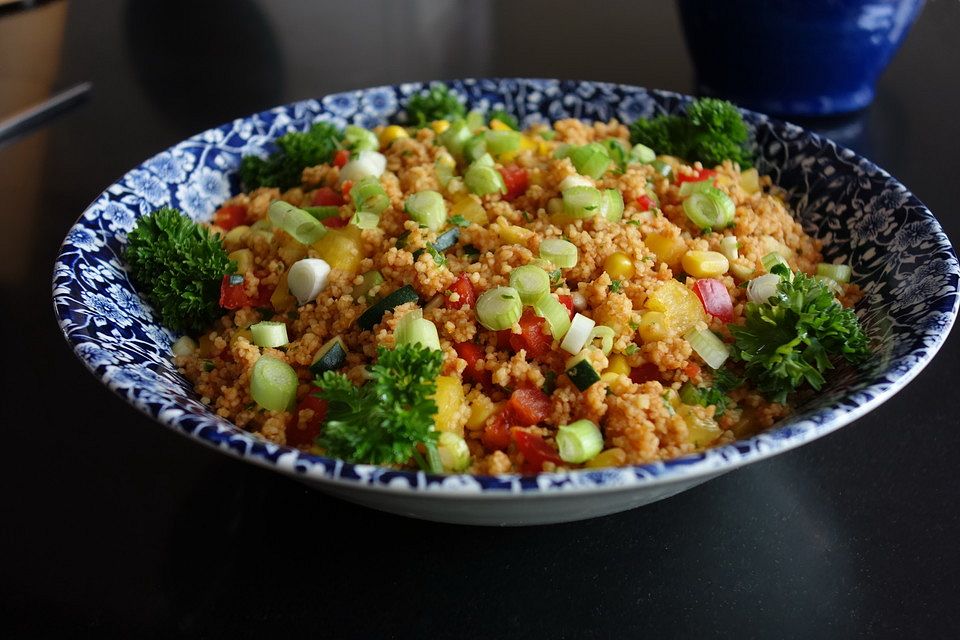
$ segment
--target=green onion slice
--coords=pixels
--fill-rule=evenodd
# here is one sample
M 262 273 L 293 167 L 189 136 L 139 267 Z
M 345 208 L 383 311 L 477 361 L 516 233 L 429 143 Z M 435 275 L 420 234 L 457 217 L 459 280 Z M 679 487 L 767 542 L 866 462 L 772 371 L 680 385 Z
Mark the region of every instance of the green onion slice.
M 619 222 L 622 218 L 624 210 L 624 203 L 622 195 L 620 191 L 616 189 L 605 189 L 602 193 L 602 197 L 600 209 L 600 214 L 611 222 Z
M 564 305 L 555 297 L 551 294 L 547 293 L 539 298 L 533 305 L 533 307 L 538 316 L 543 317 L 546 321 L 551 334 L 554 339 L 560 340 L 565 336 L 571 325 L 568 308 Z
M 708 365 L 714 369 L 720 368 L 731 354 L 726 344 L 711 331 L 705 328 L 694 328 L 687 331 L 684 336 L 691 347 Z
M 473 193 L 480 196 L 495 193 L 506 193 L 506 187 L 501 175 L 494 167 L 490 166 L 483 162 L 483 158 L 481 158 L 469 166 L 464 175 L 464 182 L 468 189 Z
M 438 155 L 435 164 L 435 172 L 441 187 L 446 188 L 451 179 L 454 177 L 456 163 L 452 155 L 446 151 L 441 151 Z
M 731 262 L 739 258 L 739 244 L 737 236 L 726 236 L 721 240 L 719 249 L 721 254 L 723 254 Z
M 576 218 L 582 218 L 584 219 L 592 217 L 600 211 L 602 196 L 600 190 L 594 187 L 582 186 L 575 186 L 562 191 L 562 196 L 564 207 L 564 212 Z
M 365 150 L 374 151 L 379 150 L 379 142 L 376 135 L 371 131 L 355 125 L 349 125 L 345 128 L 344 135 L 344 139 L 348 147 L 357 152 Z
M 533 304 L 545 294 L 549 294 L 550 286 L 549 276 L 545 270 L 535 265 L 524 265 L 516 268 L 511 271 L 509 280 L 510 286 L 517 290 L 523 304 Z
M 589 335 L 588 342 L 592 342 L 596 338 L 601 338 L 601 349 L 605 355 L 609 355 L 612 349 L 615 334 L 614 330 L 610 327 L 602 325 L 596 325 L 591 331 Z
M 391 203 L 378 178 L 371 176 L 367 176 L 354 184 L 350 191 L 350 195 L 357 210 L 379 214 Z
M 444 471 L 458 472 L 462 472 L 469 466 L 470 460 L 470 451 L 465 439 L 451 432 L 443 432 L 439 434 L 437 442 L 437 448 L 442 466 Z
M 420 344 L 430 349 L 441 350 L 437 329 L 433 322 L 422 318 L 422 309 L 415 309 L 404 315 L 397 324 L 394 335 L 397 346 L 412 344 Z
M 820 276 L 824 276 L 829 278 L 838 283 L 849 283 L 852 275 L 852 270 L 850 266 L 842 264 L 819 263 L 817 267 L 816 274 Z
M 776 252 L 771 252 L 761 258 L 761 263 L 763 267 L 767 272 L 771 271 L 773 267 L 779 264 L 789 269 L 789 264 L 783 256 Z
M 601 144 L 597 143 L 591 143 L 578 147 L 572 148 L 569 152 L 569 157 L 574 166 L 580 174 L 588 176 L 594 179 L 599 179 L 607 170 L 610 166 L 611 162 L 607 149 Z
M 304 258 L 294 263 L 290 268 L 287 274 L 287 285 L 289 290 L 297 299 L 299 304 L 302 305 L 315 300 L 318 294 L 326 287 L 331 269 L 328 263 L 324 259 L 310 258 Z M 284 335 L 286 330 L 284 326 Z
M 656 174 L 665 177 L 669 178 L 672 174 L 673 170 L 671 165 L 659 159 L 655 159 L 650 163 Z
M 288 344 L 287 326 L 282 322 L 262 321 L 249 326 L 253 341 L 256 346 L 267 348 L 276 348 Z
M 320 221 L 331 217 L 335 217 L 339 216 L 340 207 L 331 205 L 329 206 L 317 206 L 305 207 L 303 210 L 310 214 L 311 216 Z
M 521 134 L 516 131 L 487 130 L 483 133 L 486 143 L 486 147 L 492 155 L 498 155 L 513 151 L 519 148 L 521 140 Z
M 298 384 L 298 378 L 294 369 L 289 365 L 281 360 L 268 356 L 262 356 L 257 360 L 252 369 L 250 379 L 250 394 L 254 401 L 263 408 L 272 411 L 283 411 L 292 409 L 295 403 Z
M 482 134 L 476 134 L 470 138 L 464 143 L 462 152 L 465 161 L 470 163 L 475 161 L 487 153 L 486 137 Z
M 584 463 L 599 454 L 603 447 L 603 436 L 599 428 L 592 422 L 586 419 L 582 419 L 559 427 L 556 438 L 560 457 L 563 461 L 576 464 Z
M 411 195 L 406 199 L 404 208 L 413 220 L 433 231 L 439 231 L 445 224 L 447 217 L 446 205 L 441 194 L 431 190 L 425 190 Z
M 578 250 L 577 246 L 570 242 L 559 238 L 547 238 L 542 241 L 539 248 L 539 253 L 541 258 L 548 261 L 557 267 L 562 268 L 571 268 L 577 265 L 578 259 Z
M 630 160 L 633 161 L 645 164 L 651 164 L 656 158 L 656 154 L 654 150 L 642 144 L 635 144 L 631 150 L 630 155 Z
M 562 349 L 572 354 L 578 354 L 588 342 L 591 334 L 595 326 L 595 321 L 577 312 L 574 317 L 569 328 L 560 345 Z
M 475 308 L 478 321 L 486 328 L 497 331 L 510 328 L 518 321 L 522 313 L 522 303 L 518 292 L 514 288 L 500 286 L 486 291 L 478 297 Z
M 711 177 L 704 180 L 685 182 L 679 187 L 679 195 L 682 197 L 687 197 L 693 193 L 702 192 L 708 187 L 714 186 L 714 178 Z
M 286 202 L 278 200 L 272 203 L 268 210 L 268 217 L 273 225 L 284 230 L 300 243 L 307 244 L 312 244 L 324 236 L 327 232 L 327 228 L 309 213 Z
M 357 211 L 351 218 L 350 223 L 355 225 L 361 229 L 371 229 L 376 228 L 379 224 L 380 218 L 378 214 L 366 211 Z
M 471 136 L 471 132 L 465 121 L 461 119 L 453 121 L 450 125 L 439 137 L 440 143 L 452 154 L 457 157 L 462 154 L 464 145 Z
M 683 209 L 688 218 L 701 229 L 717 229 L 726 227 L 734 222 L 735 206 L 732 200 L 723 191 L 708 185 L 689 195 L 683 202 Z

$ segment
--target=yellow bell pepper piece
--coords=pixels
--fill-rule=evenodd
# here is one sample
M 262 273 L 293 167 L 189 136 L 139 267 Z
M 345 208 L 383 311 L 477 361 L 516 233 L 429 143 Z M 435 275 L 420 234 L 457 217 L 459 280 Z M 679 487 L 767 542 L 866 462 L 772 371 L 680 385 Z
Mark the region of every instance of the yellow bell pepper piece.
M 337 269 L 347 273 L 354 274 L 358 271 L 360 263 L 363 258 L 361 232 L 359 228 L 352 224 L 338 229 L 329 229 L 324 237 L 317 241 L 313 246 L 321 258 L 327 262 L 332 269 Z
M 626 462 L 627 458 L 625 451 L 620 448 L 613 448 L 603 451 L 599 454 L 585 463 L 586 468 L 599 468 L 623 466 Z
M 465 195 L 454 203 L 449 212 L 450 217 L 460 215 L 468 221 L 485 227 L 489 221 L 487 214 L 478 197 L 471 195 Z
M 472 430 L 478 430 L 483 427 L 487 420 L 498 410 L 502 403 L 495 403 L 491 401 L 489 397 L 483 394 L 478 394 L 471 403 L 470 408 L 470 414 L 466 423 L 466 427 Z
M 293 308 L 297 306 L 297 300 L 290 292 L 287 283 L 287 271 L 280 275 L 277 286 L 270 298 L 271 305 L 275 311 L 285 311 Z
M 642 315 L 639 322 L 638 331 L 644 343 L 654 342 L 664 340 L 669 337 L 670 332 L 665 313 L 654 311 L 648 311 Z
M 759 174 L 757 168 L 751 168 L 741 172 L 740 178 L 740 185 L 743 190 L 750 194 L 754 194 L 760 191 Z
M 494 119 L 490 121 L 489 126 L 491 130 L 504 131 L 512 131 L 513 129 L 505 123 L 498 119 Z
M 437 135 L 441 134 L 448 129 L 450 125 L 449 121 L 445 120 L 436 120 L 431 123 L 431 128 Z
M 681 334 L 685 332 L 701 321 L 705 321 L 706 319 L 702 304 L 696 294 L 679 282 L 671 279 L 663 282 L 651 293 L 646 302 L 646 306 L 649 310 L 663 313 L 669 329 Z
M 657 259 L 671 267 L 676 266 L 687 249 L 685 242 L 679 236 L 670 236 L 658 233 L 654 233 L 646 236 L 643 240 L 645 245 L 656 255 Z
M 239 249 L 228 254 L 228 258 L 236 263 L 237 265 L 236 273 L 243 274 L 252 271 L 254 258 L 251 249 Z
M 497 232 L 501 240 L 506 243 L 513 244 L 523 244 L 535 234 L 532 230 L 514 225 L 497 226 Z
M 690 411 L 689 407 L 681 406 L 677 411 L 683 418 L 687 425 L 688 431 L 688 438 L 691 443 L 698 447 L 703 447 L 709 445 L 721 435 L 722 431 L 718 424 L 713 420 L 695 414 Z
M 463 388 L 458 378 L 451 376 L 439 376 L 436 381 L 437 387 L 434 399 L 438 409 L 434 419 L 434 424 L 437 431 L 454 433 L 463 437 L 463 425 L 459 423 L 458 419 L 460 408 L 465 402 Z
M 618 375 L 623 375 L 630 376 L 631 368 L 625 356 L 618 353 L 610 356 L 608 366 L 605 373 L 614 373 Z

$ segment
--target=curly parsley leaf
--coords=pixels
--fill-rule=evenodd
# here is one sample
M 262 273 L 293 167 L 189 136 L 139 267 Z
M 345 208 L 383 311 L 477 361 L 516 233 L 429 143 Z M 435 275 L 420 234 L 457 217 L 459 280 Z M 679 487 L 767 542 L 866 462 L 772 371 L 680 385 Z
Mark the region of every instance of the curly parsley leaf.
M 770 270 L 782 278 L 776 294 L 766 304 L 748 303 L 745 312 L 746 323 L 742 326 L 730 325 L 730 330 L 735 340 L 733 347 L 734 356 L 745 363 L 745 374 L 766 397 L 775 402 L 784 402 L 787 396 L 805 382 L 815 389 L 820 389 L 825 380 L 823 374 L 834 366 L 831 358 L 842 358 L 853 364 L 861 363 L 869 354 L 868 340 L 852 310 L 844 308 L 825 284 L 802 273 L 793 273 L 783 265 L 776 265 Z
M 301 185 L 302 169 L 329 162 L 340 147 L 344 134 L 333 125 L 325 122 L 315 123 L 307 132 L 289 132 L 276 140 L 277 150 L 267 158 L 261 158 L 254 156 L 246 156 L 242 159 L 239 174 L 245 190 L 250 190 L 262 187 L 277 187 L 284 190 Z
M 433 398 L 443 358 L 442 352 L 414 344 L 400 346 L 393 350 L 378 346 L 378 361 L 370 367 L 371 381 L 358 388 L 342 374 L 329 371 L 316 379 L 315 384 L 319 389 L 318 396 L 328 402 L 327 422 L 317 441 L 332 456 L 350 461 L 378 464 L 403 464 L 416 457 L 416 446 L 421 443 L 429 445 L 437 440 L 438 434 L 433 428 L 437 406 Z
M 228 257 L 222 246 L 219 236 L 212 234 L 208 228 L 195 223 L 175 209 L 162 208 L 136 221 L 136 226 L 128 237 L 128 244 L 124 255 L 134 284 L 159 313 L 163 324 L 178 332 L 201 333 L 222 313 L 219 303 L 220 288 L 223 276 L 234 271 L 235 265 Z
M 630 125 L 631 142 L 643 144 L 654 149 L 657 153 L 677 156 L 692 161 L 700 161 L 707 166 L 714 166 L 728 159 L 739 164 L 743 168 L 752 166 L 752 159 L 747 147 L 749 133 L 741 115 L 732 103 L 714 98 L 701 98 L 688 105 L 683 115 L 662 115 L 652 119 L 639 119 Z
M 465 108 L 452 91 L 443 83 L 438 83 L 431 86 L 427 91 L 416 94 L 410 97 L 405 107 L 410 123 L 417 127 L 424 127 L 436 120 L 454 120 L 465 116 Z
M 449 222 L 454 225 L 458 227 L 469 227 L 470 223 L 466 218 L 459 214 L 457 214 L 449 218 Z
M 719 417 L 725 413 L 731 401 L 728 393 L 742 384 L 745 381 L 725 368 L 713 371 L 713 385 L 709 387 L 698 387 L 688 382 L 684 384 L 680 391 L 681 400 L 686 404 L 690 405 L 715 406 L 715 416 Z

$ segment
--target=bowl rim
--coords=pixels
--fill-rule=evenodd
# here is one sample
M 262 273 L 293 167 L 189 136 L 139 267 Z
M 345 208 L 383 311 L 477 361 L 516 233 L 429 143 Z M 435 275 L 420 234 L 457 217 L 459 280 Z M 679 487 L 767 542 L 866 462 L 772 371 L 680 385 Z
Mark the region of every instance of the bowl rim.
M 72 352 L 96 378 L 132 407 L 173 431 L 218 451 L 294 477 L 334 487 L 355 489 L 384 494 L 404 494 L 440 499 L 507 499 L 521 496 L 543 498 L 584 493 L 611 493 L 688 481 L 698 477 L 716 475 L 781 453 L 831 433 L 868 413 L 894 396 L 927 366 L 945 342 L 955 322 L 960 304 L 960 291 L 954 287 L 945 325 L 920 331 L 928 339 L 921 348 L 915 347 L 897 359 L 913 358 L 911 366 L 885 386 L 876 381 L 854 392 L 869 397 L 853 407 L 842 404 L 849 394 L 802 416 L 811 426 L 799 429 L 796 413 L 763 432 L 729 444 L 661 461 L 601 469 L 579 469 L 532 474 L 509 473 L 496 475 L 450 474 L 439 475 L 340 460 L 270 443 L 207 410 L 219 426 L 214 433 L 185 430 L 180 423 L 187 417 L 198 414 L 185 406 L 183 417 L 161 416 L 126 395 L 78 353 L 78 334 L 71 334 L 54 295 L 53 304 L 58 324 Z M 284 110 L 343 95 L 360 95 L 379 90 L 418 90 L 438 82 L 465 86 L 485 82 L 565 83 L 646 93 L 655 98 L 687 102 L 695 98 L 690 95 L 620 83 L 585 80 L 514 77 L 480 77 L 410 82 L 353 89 L 274 106 L 203 130 L 146 159 L 117 178 L 90 203 L 67 230 L 53 265 L 62 265 L 70 232 L 83 225 L 87 212 L 127 175 L 183 142 L 210 144 L 202 140 L 204 134 Z M 944 238 L 936 250 L 948 252 L 949 275 L 960 281 L 960 268 L 956 252 L 932 211 L 897 179 L 868 159 L 827 138 L 799 126 L 749 109 L 739 109 L 751 123 L 764 122 L 776 130 L 794 130 L 827 148 L 832 148 L 871 172 L 902 187 L 906 205 L 912 200 L 921 216 L 929 221 Z M 239 438 L 249 445 L 241 451 L 226 444 L 229 437 Z M 388 482 L 372 479 L 382 474 L 391 476 Z M 885 371 L 875 374 L 879 378 L 892 370 L 892 360 Z M 275 455 L 258 455 L 261 450 Z M 827 420 L 813 424 L 817 417 Z M 403 108 L 398 104 L 394 115 Z

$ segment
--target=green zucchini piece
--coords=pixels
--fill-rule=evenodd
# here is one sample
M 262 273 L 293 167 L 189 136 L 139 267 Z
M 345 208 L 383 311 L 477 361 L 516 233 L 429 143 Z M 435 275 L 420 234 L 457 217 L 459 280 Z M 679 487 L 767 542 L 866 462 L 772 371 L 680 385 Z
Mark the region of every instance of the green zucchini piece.
M 455 245 L 459 238 L 460 232 L 460 228 L 453 227 L 437 237 L 436 241 L 430 244 L 436 252 L 441 253 L 445 252 Z M 418 259 L 425 249 L 418 249 L 413 254 L 414 260 Z
M 398 306 L 410 302 L 415 302 L 419 300 L 417 293 L 409 284 L 404 286 L 389 294 L 368 307 L 358 318 L 358 323 L 362 330 L 369 330 L 382 319 L 383 315 L 388 311 L 393 309 Z
M 314 376 L 319 376 L 328 371 L 335 371 L 341 368 L 345 364 L 347 352 L 346 346 L 340 337 L 336 336 L 325 343 L 317 353 L 312 363 L 309 367 Z
M 577 388 L 582 392 L 586 390 L 601 379 L 599 374 L 587 360 L 585 351 L 569 359 L 566 365 L 566 374 Z

